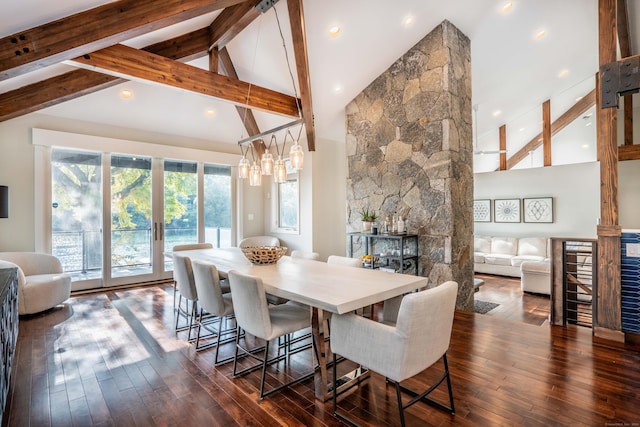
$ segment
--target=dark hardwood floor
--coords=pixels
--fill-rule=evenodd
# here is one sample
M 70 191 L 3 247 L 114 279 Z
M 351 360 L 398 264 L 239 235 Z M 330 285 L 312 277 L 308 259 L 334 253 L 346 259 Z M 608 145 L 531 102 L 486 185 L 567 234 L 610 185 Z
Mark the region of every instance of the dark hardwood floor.
M 75 296 L 62 306 L 36 316 L 21 318 L 16 360 L 3 425 L 16 426 L 169 426 L 173 425 L 230 426 L 307 426 L 342 425 L 331 414 L 331 403 L 315 402 L 312 381 L 303 382 L 263 400 L 258 400 L 259 373 L 242 378 L 232 379 L 230 364 L 213 367 L 213 350 L 196 353 L 193 344 L 186 343 L 184 334 L 173 334 L 172 287 L 163 285 Z M 516 315 L 509 298 L 497 301 L 500 284 L 495 283 L 476 293 L 487 300 L 494 298 L 501 306 L 484 315 L 458 311 L 455 318 L 450 349 L 448 354 L 457 414 L 452 415 L 419 403 L 407 410 L 407 424 L 415 426 L 473 426 L 638 425 L 640 421 L 640 351 L 630 345 L 616 347 L 593 339 L 590 329 L 574 326 L 563 328 L 528 321 L 538 309 L 521 297 L 521 307 L 531 307 L 533 314 Z M 339 405 L 366 425 L 398 425 L 394 391 L 378 374 L 344 396 Z M 307 351 L 293 357 L 288 369 L 297 373 L 308 369 L 310 358 Z M 440 374 L 440 361 L 433 369 L 410 380 L 409 385 L 420 385 Z M 273 369 L 268 377 L 271 383 L 285 375 Z M 438 390 L 436 396 L 444 398 L 446 391 Z M 511 289 L 515 300 L 518 291 Z
M 481 274 L 476 274 L 475 277 L 484 280 L 484 284 L 479 287 L 479 291 L 475 293 L 475 299 L 499 304 L 498 306 L 485 314 L 486 315 L 512 321 L 521 322 L 538 326 L 547 324 L 550 312 L 550 296 L 544 295 L 526 293 L 521 290 L 520 279 L 510 277 Z

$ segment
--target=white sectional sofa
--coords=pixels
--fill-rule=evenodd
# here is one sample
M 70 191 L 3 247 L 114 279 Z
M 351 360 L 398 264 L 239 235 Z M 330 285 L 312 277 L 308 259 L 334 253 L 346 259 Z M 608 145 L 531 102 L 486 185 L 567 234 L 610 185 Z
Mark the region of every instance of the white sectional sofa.
M 521 237 L 523 238 L 498 236 L 491 237 L 485 236 L 474 236 L 474 268 L 475 272 L 516 277 L 522 277 L 521 265 L 526 262 L 545 263 L 549 266 L 549 239 L 545 237 Z

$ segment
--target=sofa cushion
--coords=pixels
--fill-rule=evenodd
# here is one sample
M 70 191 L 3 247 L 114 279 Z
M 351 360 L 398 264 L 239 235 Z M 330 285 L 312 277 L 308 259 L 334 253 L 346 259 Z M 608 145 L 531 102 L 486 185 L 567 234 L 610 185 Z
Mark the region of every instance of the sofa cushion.
M 511 260 L 512 256 L 511 255 L 501 254 L 497 254 L 491 253 L 493 254 L 487 254 L 485 257 L 485 263 L 487 264 L 500 265 L 511 266 Z
M 491 255 L 499 254 L 508 255 L 516 255 L 517 253 L 518 242 L 517 238 L 509 237 L 491 237 Z
M 545 258 L 541 256 L 527 255 L 518 255 L 511 258 L 511 265 L 516 267 L 520 266 L 523 262 L 529 261 L 540 262 L 544 260 Z
M 489 253 L 491 252 L 491 237 L 478 236 L 474 236 L 474 252 Z
M 485 253 L 478 252 L 474 252 L 474 262 L 477 263 L 485 263 Z
M 518 247 L 517 254 L 524 256 L 530 256 L 529 255 L 542 257 L 542 258 L 546 257 L 547 253 L 547 238 L 541 237 L 529 237 L 525 238 L 520 238 L 518 242 Z

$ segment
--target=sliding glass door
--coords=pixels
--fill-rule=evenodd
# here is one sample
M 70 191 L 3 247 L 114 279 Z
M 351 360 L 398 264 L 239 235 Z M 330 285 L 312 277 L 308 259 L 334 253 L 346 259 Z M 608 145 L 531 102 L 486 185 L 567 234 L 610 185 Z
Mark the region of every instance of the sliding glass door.
M 170 277 L 172 268 L 171 258 L 166 255 L 176 245 L 207 241 L 218 247 L 231 245 L 232 203 L 231 167 L 225 166 L 121 154 L 81 152 L 54 148 L 52 152 L 52 228 L 51 237 L 53 253 L 61 259 L 65 271 L 72 273 L 75 289 L 85 289 L 164 279 Z
M 56 149 L 51 153 L 51 238 L 52 254 L 59 258 L 65 271 L 71 272 L 75 281 L 93 281 L 100 283 L 103 276 L 103 237 L 102 233 L 103 211 L 102 155 L 98 153 Z
M 137 276 L 153 274 L 153 253 L 154 231 L 152 227 L 153 218 L 152 177 L 152 158 L 112 154 L 111 159 L 110 171 L 111 181 L 111 218 L 110 225 L 111 229 L 110 260 L 111 274 L 112 278 Z

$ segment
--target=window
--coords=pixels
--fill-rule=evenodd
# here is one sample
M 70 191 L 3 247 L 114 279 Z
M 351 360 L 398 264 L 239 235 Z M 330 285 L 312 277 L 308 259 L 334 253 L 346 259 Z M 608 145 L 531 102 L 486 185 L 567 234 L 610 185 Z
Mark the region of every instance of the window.
M 204 164 L 204 215 L 205 241 L 211 243 L 216 247 L 231 247 L 231 225 L 232 212 L 231 177 L 231 167 L 222 165 Z
M 275 183 L 277 191 L 273 191 L 276 195 L 275 206 L 276 204 L 275 220 L 277 232 L 298 232 L 299 228 L 299 188 L 298 173 L 291 166 L 288 160 L 286 161 L 287 171 L 287 180 L 283 183 Z

